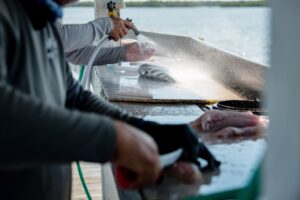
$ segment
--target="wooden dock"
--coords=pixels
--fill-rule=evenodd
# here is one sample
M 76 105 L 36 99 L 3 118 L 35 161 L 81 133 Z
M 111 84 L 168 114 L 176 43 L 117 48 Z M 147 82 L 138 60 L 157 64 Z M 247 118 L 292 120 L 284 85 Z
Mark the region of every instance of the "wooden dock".
M 101 165 L 96 163 L 91 163 L 81 162 L 81 165 L 85 180 L 93 200 L 102 200 L 102 188 L 101 179 L 102 181 L 101 174 Z M 72 200 L 85 200 L 88 198 L 87 197 L 84 190 L 82 185 L 80 179 L 77 169 L 76 163 L 72 163 L 72 171 L 73 175 L 72 180 Z

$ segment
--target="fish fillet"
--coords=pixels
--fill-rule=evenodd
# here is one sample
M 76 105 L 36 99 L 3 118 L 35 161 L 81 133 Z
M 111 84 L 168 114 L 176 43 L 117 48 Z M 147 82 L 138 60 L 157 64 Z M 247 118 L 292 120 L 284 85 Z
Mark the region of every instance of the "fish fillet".
M 165 68 L 155 65 L 145 64 L 141 64 L 138 70 L 140 76 L 154 80 L 166 82 L 170 83 L 174 83 L 176 82 L 174 78 L 170 76 L 168 70 L 165 69 Z

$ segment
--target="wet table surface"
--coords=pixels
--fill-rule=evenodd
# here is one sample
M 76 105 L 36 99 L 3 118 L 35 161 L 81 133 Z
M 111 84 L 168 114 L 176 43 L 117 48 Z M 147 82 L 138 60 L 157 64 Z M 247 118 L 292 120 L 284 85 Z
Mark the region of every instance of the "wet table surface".
M 236 141 L 229 144 L 222 143 L 220 140 L 218 144 L 207 144 L 208 147 L 218 160 L 220 160 L 222 164 L 219 171 L 211 174 L 204 174 L 204 178 L 202 182 L 192 185 L 183 183 L 171 177 L 165 177 L 163 182 L 148 188 L 144 188 L 143 190 L 147 199 L 181 199 L 186 197 L 195 196 L 207 195 L 245 187 L 251 178 L 263 156 L 266 148 L 266 143 L 264 139 L 260 139 L 255 141 L 250 140 Z M 187 104 L 151 104 L 139 103 L 135 104 L 129 103 L 117 103 L 120 107 L 138 116 L 161 123 L 188 123 L 203 114 L 203 111 L 197 105 Z M 120 199 L 140 199 L 140 195 L 134 191 L 128 192 L 120 191 Z
M 101 76 L 101 80 L 105 96 L 108 100 L 113 101 L 142 102 L 187 102 L 192 103 L 209 102 L 213 102 L 221 100 L 236 99 L 242 99 L 239 95 L 233 91 L 223 86 L 216 81 L 207 73 L 203 70 L 199 70 L 199 66 L 191 62 L 189 63 L 180 59 L 170 58 L 155 57 L 156 62 L 150 62 L 150 64 L 158 65 L 168 70 L 168 72 L 176 81 L 176 83 L 168 83 L 160 81 L 154 81 L 148 78 L 141 77 L 138 72 L 138 68 L 142 63 L 131 63 L 127 62 L 116 65 L 104 66 L 97 68 L 98 71 Z

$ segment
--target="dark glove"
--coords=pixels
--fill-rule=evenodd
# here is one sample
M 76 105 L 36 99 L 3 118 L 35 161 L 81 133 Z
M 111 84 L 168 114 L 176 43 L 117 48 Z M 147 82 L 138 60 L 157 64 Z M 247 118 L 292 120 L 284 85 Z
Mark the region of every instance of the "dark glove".
M 136 127 L 144 131 L 150 135 L 154 139 L 158 146 L 160 154 L 168 153 L 176 150 L 182 148 L 184 152 L 181 158 L 182 161 L 186 161 L 194 163 L 202 170 L 214 170 L 218 168 L 221 163 L 215 159 L 215 158 L 203 143 L 199 139 L 196 132 L 190 126 L 186 124 L 178 125 L 163 125 L 153 122 L 141 120 Z M 208 165 L 205 167 L 201 167 L 200 163 L 197 158 L 199 157 L 207 161 Z

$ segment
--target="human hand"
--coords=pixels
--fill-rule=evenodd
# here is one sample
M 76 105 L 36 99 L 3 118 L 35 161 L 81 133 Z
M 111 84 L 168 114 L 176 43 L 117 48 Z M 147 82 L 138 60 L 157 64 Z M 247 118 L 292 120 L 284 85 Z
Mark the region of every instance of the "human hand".
M 186 124 L 176 125 L 164 125 L 153 122 L 148 121 L 144 121 L 140 128 L 152 137 L 156 143 L 159 149 L 160 154 L 164 154 L 169 153 L 180 148 L 184 149 L 183 150 L 183 154 L 181 158 L 182 161 L 190 162 L 196 164 L 200 170 L 214 170 L 218 168 L 220 164 L 206 147 L 205 144 L 200 141 L 196 133 L 191 126 Z M 203 167 L 198 160 L 199 157 L 207 161 L 207 166 Z
M 126 60 L 130 62 L 134 62 L 139 61 L 146 60 L 150 58 L 154 55 L 155 51 L 154 49 L 148 48 L 141 46 L 137 43 L 130 43 L 125 46 L 125 52 Z
M 117 41 L 122 38 L 128 34 L 128 30 L 131 29 L 135 28 L 135 26 L 131 21 L 125 20 L 120 19 L 122 18 L 115 17 L 111 17 L 111 19 L 113 23 L 114 27 L 110 34 L 109 34 L 113 39 L 113 40 Z
M 214 133 L 214 136 L 221 138 L 225 138 L 251 136 L 261 136 L 265 131 L 268 125 L 268 119 L 264 118 L 254 115 L 250 112 L 220 111 L 222 110 L 211 110 L 213 111 L 208 111 L 200 117 L 191 123 L 191 126 L 200 133 Z
M 122 122 L 116 121 L 115 124 L 117 136 L 116 149 L 114 153 L 113 162 L 116 166 L 134 173 L 135 174 L 135 178 L 129 188 L 138 188 L 152 184 L 156 181 L 158 177 L 160 172 L 159 161 L 158 149 L 153 139 L 143 132 L 133 127 Z

